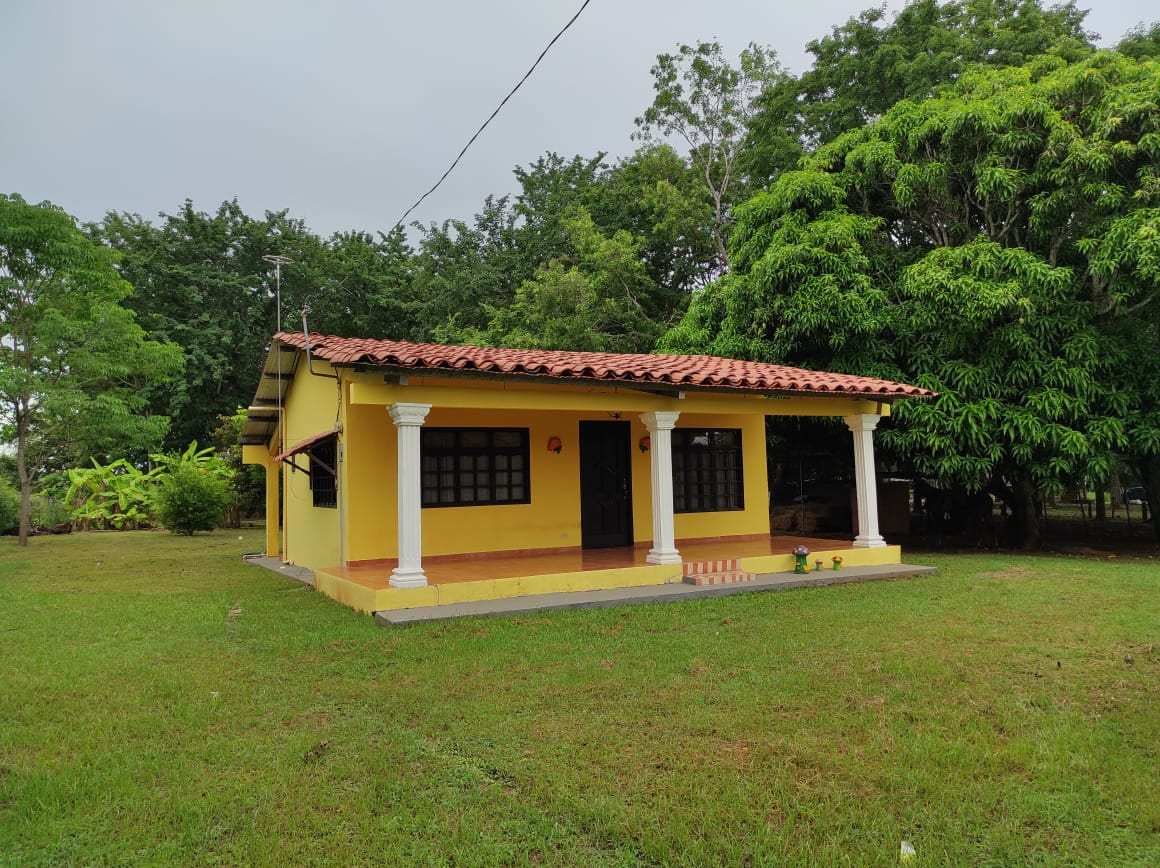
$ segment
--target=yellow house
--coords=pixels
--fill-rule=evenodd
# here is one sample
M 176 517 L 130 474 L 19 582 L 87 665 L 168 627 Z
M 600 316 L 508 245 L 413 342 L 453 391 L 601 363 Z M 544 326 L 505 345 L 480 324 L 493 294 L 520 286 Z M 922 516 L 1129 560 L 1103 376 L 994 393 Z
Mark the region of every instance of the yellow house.
M 299 334 L 275 335 L 244 430 L 244 459 L 267 470 L 267 554 L 314 571 L 316 588 L 364 612 L 524 595 L 689 581 L 723 582 L 791 568 L 795 538 L 771 537 L 766 468 L 766 415 L 841 416 L 853 433 L 859 534 L 850 544 L 811 540 L 816 555 L 842 556 L 848 565 L 899 563 L 901 552 L 878 534 L 872 432 L 895 400 L 932 394 L 916 387 L 873 379 L 704 356 L 634 355 L 461 347 Z

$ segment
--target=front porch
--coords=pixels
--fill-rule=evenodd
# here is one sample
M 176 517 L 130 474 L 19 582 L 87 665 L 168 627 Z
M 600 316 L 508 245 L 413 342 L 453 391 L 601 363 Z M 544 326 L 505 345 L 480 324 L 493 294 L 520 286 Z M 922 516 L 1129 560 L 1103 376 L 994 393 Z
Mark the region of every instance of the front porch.
M 315 570 L 315 589 L 357 610 L 368 613 L 548 594 L 663 585 L 683 582 L 688 575 L 744 573 L 758 575 L 793 570 L 792 549 L 802 543 L 810 549 L 810 570 L 819 559 L 830 572 L 834 556 L 841 556 L 844 567 L 900 564 L 902 552 L 898 546 L 855 547 L 849 540 L 765 535 L 761 537 L 678 540 L 682 564 L 648 564 L 649 544 L 620 548 L 484 553 L 423 558 L 426 586 L 405 588 L 389 586 L 397 562 L 393 559 Z

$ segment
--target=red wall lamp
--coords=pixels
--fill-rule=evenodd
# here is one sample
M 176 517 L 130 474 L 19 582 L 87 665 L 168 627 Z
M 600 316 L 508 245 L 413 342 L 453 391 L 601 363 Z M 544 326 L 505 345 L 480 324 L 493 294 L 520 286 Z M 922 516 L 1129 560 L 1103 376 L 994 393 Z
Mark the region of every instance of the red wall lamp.
M 553 436 L 547 439 L 547 451 L 559 454 L 562 450 L 562 441 L 560 437 L 556 436 Z
M 651 447 L 651 436 L 646 434 L 640 438 L 638 445 L 641 452 L 645 453 L 649 451 Z

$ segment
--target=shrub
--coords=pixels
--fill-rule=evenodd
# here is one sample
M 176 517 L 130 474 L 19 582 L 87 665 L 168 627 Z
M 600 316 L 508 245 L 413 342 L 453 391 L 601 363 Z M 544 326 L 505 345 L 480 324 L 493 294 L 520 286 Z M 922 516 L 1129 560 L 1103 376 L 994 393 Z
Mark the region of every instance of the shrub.
M 151 522 L 151 505 L 157 478 L 161 472 L 159 468 L 145 472 L 121 458 L 103 466 L 92 458 L 92 467 L 67 469 L 68 489 L 64 496 L 72 520 L 78 523 L 81 528 L 128 529 L 149 526 Z
M 72 517 L 71 512 L 66 505 L 48 494 L 33 494 L 31 501 L 31 514 L 32 524 L 36 526 L 55 527 L 70 521 Z
M 18 525 L 19 519 L 20 498 L 19 493 L 10 488 L 6 483 L 0 481 L 0 535 L 7 532 Z
M 242 433 L 247 414 L 245 410 L 240 410 L 233 415 L 220 415 L 218 419 L 220 424 L 212 433 L 218 456 L 228 474 L 228 491 L 229 497 L 226 514 L 227 527 L 240 527 L 242 515 L 263 513 L 265 508 L 265 472 L 260 466 L 243 464 Z
M 226 483 L 222 478 L 206 469 L 184 464 L 176 464 L 162 481 L 157 494 L 156 505 L 156 514 L 162 524 L 174 533 L 190 535 L 199 530 L 211 530 L 221 523 L 227 499 Z

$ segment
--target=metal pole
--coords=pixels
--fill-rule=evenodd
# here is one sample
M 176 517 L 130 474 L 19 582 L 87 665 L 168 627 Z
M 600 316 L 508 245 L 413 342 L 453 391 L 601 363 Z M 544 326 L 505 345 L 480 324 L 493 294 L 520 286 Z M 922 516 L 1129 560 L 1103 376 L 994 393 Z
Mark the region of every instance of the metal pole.
M 282 363 L 282 353 L 280 348 L 276 348 L 276 398 L 278 422 L 279 451 L 285 452 L 285 424 L 283 410 L 283 394 L 281 373 Z M 290 257 L 277 254 L 262 255 L 263 260 L 275 266 L 276 290 L 276 321 L 275 334 L 281 332 L 282 325 L 281 318 L 281 265 L 288 265 L 294 262 Z M 286 556 L 285 526 L 283 522 L 282 559 Z M 286 514 L 284 501 L 281 508 L 282 517 Z M 283 500 L 285 499 L 288 484 L 284 485 Z M 267 522 L 271 517 L 267 516 Z

